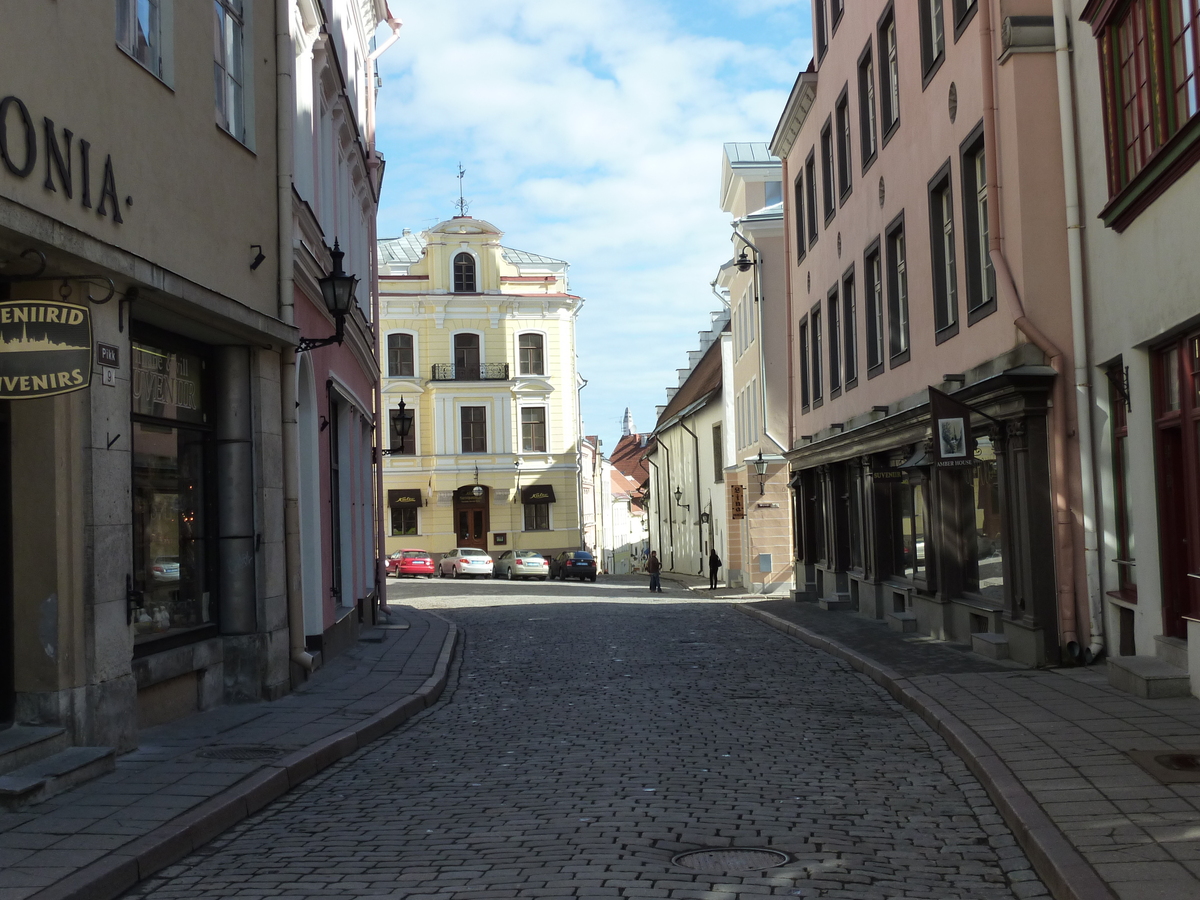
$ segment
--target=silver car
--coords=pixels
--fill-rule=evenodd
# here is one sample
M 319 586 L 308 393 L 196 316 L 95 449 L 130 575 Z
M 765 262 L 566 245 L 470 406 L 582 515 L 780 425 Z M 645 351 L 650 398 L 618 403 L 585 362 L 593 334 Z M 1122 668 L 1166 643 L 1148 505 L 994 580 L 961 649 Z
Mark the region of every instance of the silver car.
M 549 570 L 544 556 L 536 551 L 528 550 L 516 550 L 503 552 L 496 561 L 494 577 L 512 580 L 519 578 L 536 578 L 543 581 L 547 579 Z
M 493 574 L 494 563 L 492 557 L 483 550 L 475 548 L 456 548 L 443 556 L 439 562 L 439 573 L 441 577 L 487 577 Z

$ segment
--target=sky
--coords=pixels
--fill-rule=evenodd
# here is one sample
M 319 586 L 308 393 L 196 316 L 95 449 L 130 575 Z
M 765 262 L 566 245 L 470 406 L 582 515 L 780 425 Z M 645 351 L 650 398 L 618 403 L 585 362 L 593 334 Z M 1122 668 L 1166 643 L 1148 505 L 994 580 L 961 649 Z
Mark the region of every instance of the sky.
M 458 165 L 465 167 L 464 191 L 471 214 L 503 230 L 503 245 L 568 261 L 571 292 L 586 298 L 577 328 L 578 369 L 588 383 L 581 393 L 585 432 L 601 436 L 606 452 L 615 446 L 626 406 L 632 409 L 636 430 L 653 430 L 656 406 L 662 404 L 719 304 L 709 289 L 720 265 L 731 256 L 730 217 L 719 209 L 721 150 L 726 141 L 769 141 L 795 78 L 812 56 L 808 0 L 440 0 L 390 0 L 391 12 L 405 22 L 398 42 L 381 57 L 376 140 L 387 161 L 377 230 L 381 238 L 421 231 L 456 214 Z

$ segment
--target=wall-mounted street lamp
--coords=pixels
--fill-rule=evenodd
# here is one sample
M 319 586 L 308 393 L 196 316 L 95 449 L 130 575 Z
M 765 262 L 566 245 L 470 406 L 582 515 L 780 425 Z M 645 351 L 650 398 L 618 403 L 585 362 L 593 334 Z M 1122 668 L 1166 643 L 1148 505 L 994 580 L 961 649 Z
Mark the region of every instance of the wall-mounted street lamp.
M 674 493 L 677 505 L 690 511 L 690 505 L 682 503 L 683 492 L 681 487 L 677 487 Z
M 474 481 L 475 483 L 472 489 L 472 494 L 477 498 L 482 496 L 484 492 L 484 488 L 479 483 L 479 474 L 478 465 L 476 464 L 474 468 Z
M 336 327 L 335 334 L 327 338 L 319 339 L 301 338 L 296 352 L 304 352 L 336 343 L 340 345 L 344 337 L 344 320 L 354 301 L 355 293 L 358 277 L 343 272 L 342 261 L 345 255 L 335 238 L 335 246 L 331 253 L 333 271 L 318 280 L 324 302 L 330 314 L 334 317 Z
M 750 271 L 755 262 L 749 258 L 747 249 L 744 248 L 738 257 L 735 263 L 740 272 Z
M 763 480 L 766 474 L 769 463 L 764 459 L 760 450 L 757 457 L 753 462 L 755 470 L 759 478 L 760 496 L 764 496 L 765 492 L 764 484 Z
M 381 451 L 382 455 L 389 456 L 395 453 L 400 453 L 405 439 L 412 433 L 415 415 L 415 411 L 408 408 L 402 398 L 398 408 L 390 411 L 389 418 L 390 438 L 389 442 L 392 446 Z

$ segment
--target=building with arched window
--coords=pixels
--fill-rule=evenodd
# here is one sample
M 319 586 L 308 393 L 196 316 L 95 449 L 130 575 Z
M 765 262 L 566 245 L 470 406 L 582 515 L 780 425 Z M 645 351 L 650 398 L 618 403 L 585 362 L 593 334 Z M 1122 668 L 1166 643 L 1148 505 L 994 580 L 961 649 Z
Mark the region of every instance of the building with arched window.
M 580 420 L 575 362 L 575 321 L 583 300 L 569 292 L 566 262 L 501 246 L 502 234 L 490 223 L 469 217 L 456 217 L 424 232 L 378 242 L 384 409 L 390 432 L 385 442 L 383 526 L 387 552 L 416 547 L 440 554 L 458 546 L 478 547 L 496 556 L 515 549 L 552 553 L 581 546 L 579 484 Z

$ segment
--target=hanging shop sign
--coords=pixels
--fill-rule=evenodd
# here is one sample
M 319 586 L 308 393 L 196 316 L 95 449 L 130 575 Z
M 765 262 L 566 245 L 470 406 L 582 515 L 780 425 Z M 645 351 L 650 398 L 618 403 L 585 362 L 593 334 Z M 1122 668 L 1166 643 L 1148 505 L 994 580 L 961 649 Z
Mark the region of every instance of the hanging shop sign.
M 974 453 L 975 446 L 971 430 L 971 408 L 938 390 L 930 386 L 929 392 L 933 437 L 933 461 L 935 466 L 942 467 L 971 466 L 975 464 Z
M 136 341 L 131 344 L 132 413 L 199 424 L 205 423 L 202 386 L 202 360 L 200 356 L 182 351 L 166 349 Z
M 555 503 L 556 499 L 553 487 L 548 485 L 536 485 L 523 488 L 521 492 L 522 502 L 524 504 Z
M 44 300 L 11 300 L 0 302 L 0 400 L 30 399 L 66 393 L 89 387 L 92 367 L 92 329 L 89 309 L 60 301 Z
M 730 494 L 729 506 L 732 519 L 745 519 L 744 486 L 739 484 L 729 484 Z
M 418 489 L 414 490 L 401 490 L 388 490 L 388 506 L 392 508 L 416 508 L 424 505 L 422 492 Z

